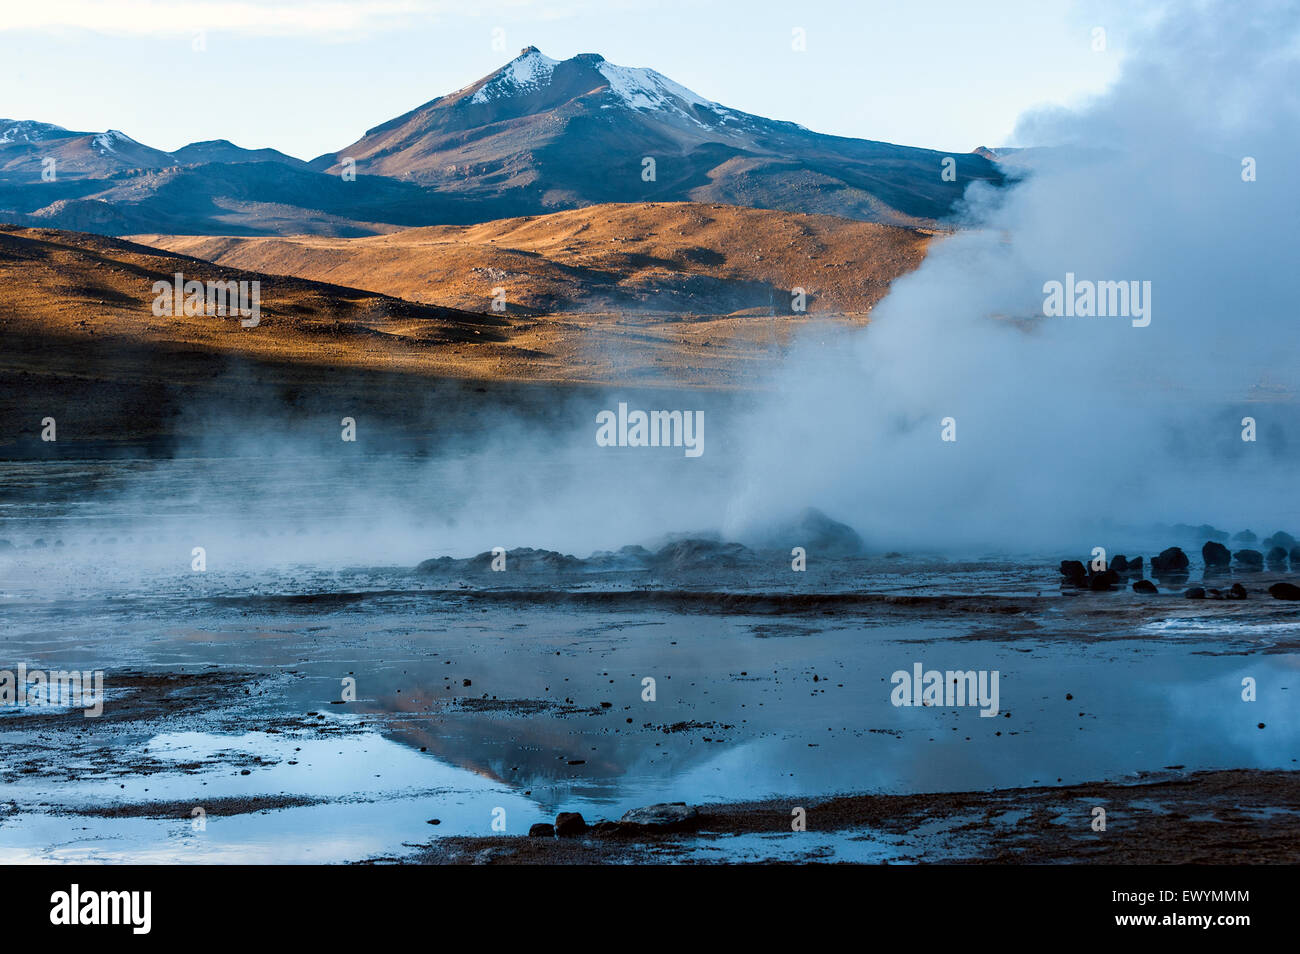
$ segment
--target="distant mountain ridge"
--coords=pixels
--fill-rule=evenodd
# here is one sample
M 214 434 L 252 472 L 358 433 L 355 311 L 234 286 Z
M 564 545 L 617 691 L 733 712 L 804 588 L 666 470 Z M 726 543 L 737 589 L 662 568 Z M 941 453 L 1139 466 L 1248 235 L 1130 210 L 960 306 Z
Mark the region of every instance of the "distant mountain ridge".
M 366 235 L 412 226 L 471 223 L 614 202 L 693 201 L 832 215 L 895 225 L 930 226 L 953 214 L 971 180 L 1003 184 L 1004 175 L 989 153 L 950 153 L 816 133 L 794 123 L 766 119 L 715 103 L 651 69 L 619 66 L 592 52 L 557 61 L 531 47 L 490 75 L 374 127 L 352 145 L 306 163 L 272 149 L 245 150 L 224 139 L 193 143 L 169 153 L 142 144 L 119 131 L 75 132 L 35 121 L 0 120 L 0 222 L 118 233 Z M 942 175 L 948 157 L 956 177 Z M 53 158 L 53 179 L 41 177 Z
M 215 161 L 232 162 L 273 161 L 303 168 L 308 164 L 273 149 L 248 150 L 225 140 L 192 143 L 170 153 L 144 145 L 119 130 L 110 129 L 100 133 L 72 131 L 53 124 L 27 120 L 0 119 L 0 182 L 40 181 L 47 157 L 55 158 L 55 178 L 99 178 L 130 169 L 160 169 L 180 165 L 192 165 Z

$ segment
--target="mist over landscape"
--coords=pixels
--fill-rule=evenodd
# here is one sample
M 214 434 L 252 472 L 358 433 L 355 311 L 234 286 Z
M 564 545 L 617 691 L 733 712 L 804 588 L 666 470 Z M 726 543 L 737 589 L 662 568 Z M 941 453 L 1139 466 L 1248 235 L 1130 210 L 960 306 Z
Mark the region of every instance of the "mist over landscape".
M 679 37 L 675 0 L 618 5 L 261 3 L 148 5 L 112 0 L 95 16 L 61 2 L 0 20 L 15 97 L 0 123 L 0 640 L 0 846 L 0 864 L 328 865 L 673 864 L 1245 865 L 1300 861 L 1300 729 L 1292 699 L 1300 649 L 1300 437 L 1293 296 L 1300 132 L 1300 10 L 1292 3 L 934 5 L 710 5 Z M 131 96 L 143 77 L 204 102 L 212 137 L 190 142 L 192 116 L 165 125 Z M 32 49 L 74 90 L 94 57 L 121 105 L 59 98 L 32 80 Z M 262 86 L 208 82 L 256 57 Z M 304 131 L 332 96 L 338 123 Z M 914 132 L 914 142 L 876 140 L 876 127 Z
M 777 375 L 777 395 L 754 414 L 745 506 L 734 518 L 739 526 L 789 499 L 815 500 L 885 546 L 1058 544 L 1117 526 L 1187 523 L 1266 530 L 1295 524 L 1299 509 L 1290 478 L 1298 459 L 1294 373 L 1299 361 L 1289 302 L 1294 209 L 1300 208 L 1300 188 L 1281 170 L 1300 141 L 1296 98 L 1276 95 L 1300 79 L 1293 47 L 1298 12 L 1275 7 L 1276 18 L 1236 16 L 1225 5 L 1209 4 L 1151 30 L 1111 91 L 1084 110 L 1031 112 L 1020 121 L 1018 141 L 1047 148 L 1014 190 L 993 194 L 977 183 L 967 193 L 971 229 L 932 245 L 922 267 L 897 282 L 864 331 L 815 333 Z M 1140 328 L 1121 317 L 1044 318 L 1042 285 L 1071 272 L 1082 278 L 1150 281 L 1153 290 L 1151 324 Z M 1244 156 L 1280 173 L 1243 182 Z M 1244 416 L 1257 418 L 1258 443 L 1241 441 Z M 957 441 L 940 442 L 941 419 L 956 418 Z M 797 446 L 802 464 L 787 470 L 780 463 Z

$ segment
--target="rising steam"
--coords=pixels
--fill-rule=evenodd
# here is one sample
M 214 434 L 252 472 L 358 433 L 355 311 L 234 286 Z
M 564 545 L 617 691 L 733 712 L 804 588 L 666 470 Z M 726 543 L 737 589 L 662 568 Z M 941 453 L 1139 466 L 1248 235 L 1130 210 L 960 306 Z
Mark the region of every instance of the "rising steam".
M 1019 186 L 996 195 L 975 184 L 966 195 L 972 229 L 936 244 L 920 270 L 896 282 L 866 331 L 812 334 L 782 374 L 778 398 L 756 412 L 743 494 L 729 512 L 732 533 L 753 525 L 786 500 L 815 502 L 882 544 L 1026 545 L 1080 540 L 1103 526 L 1205 521 L 1269 529 L 1300 526 L 1294 478 L 1297 463 L 1295 225 L 1300 200 L 1293 160 L 1300 148 L 1300 9 L 1292 4 L 1205 3 L 1177 9 L 1143 34 L 1112 90 L 1083 110 L 1043 110 L 1021 117 L 1016 138 L 1039 148 L 1008 157 L 1026 176 Z M 1146 328 L 1117 317 L 1044 318 L 1043 285 L 1069 274 L 1092 280 L 1152 282 L 1152 320 Z M 940 421 L 954 417 L 957 441 L 940 441 Z M 1257 419 L 1258 441 L 1241 440 L 1245 416 Z M 1243 180 L 1251 159 L 1257 181 Z

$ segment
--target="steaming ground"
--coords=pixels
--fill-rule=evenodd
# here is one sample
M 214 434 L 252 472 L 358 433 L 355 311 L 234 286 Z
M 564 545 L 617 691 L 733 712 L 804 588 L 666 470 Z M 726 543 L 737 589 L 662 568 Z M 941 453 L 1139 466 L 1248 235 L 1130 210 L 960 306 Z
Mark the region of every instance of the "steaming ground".
M 422 566 L 335 563 L 329 544 L 345 549 L 351 525 L 299 539 L 269 523 L 234 564 L 215 546 L 207 572 L 195 573 L 165 513 L 155 524 L 132 515 L 129 540 L 109 518 L 88 538 L 73 519 L 52 520 L 50 500 L 5 514 L 11 547 L 0 552 L 5 657 L 33 668 L 105 669 L 105 715 L 92 723 L 69 709 L 0 709 L 1 859 L 16 861 L 318 862 L 370 860 L 1016 860 L 1051 848 L 1055 859 L 1234 860 L 1234 852 L 1295 861 L 1295 721 L 1289 717 L 1300 631 L 1293 604 L 1265 595 L 1276 571 L 1235 575 L 1251 592 L 1245 602 L 1188 601 L 1174 584 L 1155 597 L 1064 588 L 1053 565 L 1026 557 L 963 562 L 918 554 L 811 555 L 807 573 L 792 573 L 786 552 L 695 538 L 589 557 L 511 550 L 503 573 L 482 557 L 434 557 Z M 889 675 L 915 663 L 1001 672 L 998 716 L 984 719 L 975 708 L 893 708 Z M 595 821 L 659 801 L 704 805 L 700 831 L 631 834 L 616 827 L 593 840 L 542 842 L 520 836 L 565 810 Z M 1117 834 L 1108 844 L 1091 835 L 1091 806 L 1105 803 Z M 791 841 L 789 806 L 810 807 L 809 840 Z M 826 519 L 805 518 L 827 548 L 851 540 Z M 834 806 L 835 793 L 922 793 L 905 805 L 870 795 Z M 976 840 L 962 827 L 989 813 L 1001 820 Z M 1258 702 L 1240 701 L 1243 676 L 1258 681 Z M 504 840 L 490 825 L 498 808 L 507 822 Z M 346 678 L 356 679 L 356 701 L 341 697 Z M 1235 815 L 1223 805 L 1224 784 L 1235 793 Z M 643 696 L 646 676 L 658 683 L 653 701 Z M 1036 828 L 1013 822 L 1017 812 L 1030 812 Z M 943 792 L 986 791 L 957 801 Z M 257 546 L 275 565 L 250 559 Z
M 865 329 L 807 328 L 765 397 L 646 387 L 637 392 L 412 388 L 410 378 L 374 377 L 356 445 L 338 440 L 348 382 L 333 368 L 271 384 L 249 370 L 235 408 L 201 384 L 207 365 L 186 364 L 198 397 L 164 415 L 181 437 L 157 457 L 79 460 L 65 443 L 0 466 L 0 637 L 12 664 L 106 670 L 105 719 L 90 726 L 72 711 L 14 707 L 0 713 L 0 859 L 15 860 L 309 861 L 519 859 L 528 840 L 490 838 L 496 808 L 514 837 L 566 810 L 605 820 L 653 802 L 703 803 L 711 830 L 614 849 L 582 841 L 597 860 L 1043 860 L 1297 860 L 1295 677 L 1300 638 L 1295 602 L 1271 597 L 1270 585 L 1300 579 L 1295 563 L 1211 575 L 1196 557 L 1208 536 L 1300 530 L 1291 281 L 1297 184 L 1283 172 L 1295 152 L 1297 11 L 1280 5 L 1250 17 L 1212 3 L 1153 30 L 1113 91 L 1081 112 L 1027 118 L 1023 139 L 1047 146 L 1018 187 L 997 197 L 969 191 L 969 230 L 933 243 L 923 267 L 896 282 Z M 705 453 L 595 446 L 595 414 L 617 402 L 705 412 Z M 890 705 L 890 674 L 915 664 L 1002 673 L 1000 712 Z M 1150 557 L 1175 544 L 1193 557 L 1186 577 L 1158 578 L 1156 595 L 1063 587 L 1057 564 L 1093 551 Z M 1043 285 L 1067 276 L 1152 283 L 1151 318 L 1043 318 Z M 1188 600 L 1185 587 L 1243 584 L 1243 600 Z M 811 806 L 812 845 L 789 841 L 790 806 Z M 908 832 L 881 817 L 883 795 L 907 795 Z M 1106 804 L 1121 838 L 1092 837 L 1093 805 Z M 401 454 L 396 434 L 427 428 L 430 439 Z M 1242 181 L 1242 157 L 1257 159 L 1258 179 Z M 989 834 L 969 838 L 973 804 Z M 555 841 L 528 857 L 564 860 Z M 1257 440 L 1242 441 L 1244 417 L 1256 420 Z M 1244 794 L 1237 815 L 1223 793 Z
M 1013 546 L 1085 535 L 1104 522 L 1295 523 L 1297 501 L 1291 482 L 1300 454 L 1295 378 L 1299 355 L 1293 330 L 1294 210 L 1300 207 L 1300 184 L 1287 170 L 1300 142 L 1296 7 L 1272 2 L 1243 17 L 1231 3 L 1207 3 L 1163 17 L 1132 45 L 1120 81 L 1102 97 L 1078 112 L 1046 111 L 1023 118 L 1017 135 L 1023 145 L 1050 146 L 1016 188 L 994 195 L 973 186 L 966 195 L 971 229 L 933 245 L 920 269 L 897 280 L 865 332 L 807 341 L 801 355 L 787 363 L 777 395 L 754 414 L 738 526 L 792 496 L 814 499 L 865 534 L 894 544 L 942 546 L 952 541 Z M 1127 317 L 1044 318 L 1044 285 L 1069 273 L 1083 279 L 1152 282 L 1150 324 L 1136 328 Z M 1247 415 L 1258 420 L 1258 441 L 1240 440 Z M 955 419 L 956 442 L 941 442 L 942 420 Z M 1246 157 L 1260 170 L 1254 181 L 1242 181 Z
M 0 857 L 7 861 L 287 862 L 529 860 L 991 860 L 1054 848 L 1059 860 L 1105 859 L 1120 849 L 1150 858 L 1233 860 L 1228 846 L 1266 856 L 1291 833 L 1296 741 L 1289 700 L 1300 639 L 1294 604 L 1267 595 L 1272 581 L 1300 579 L 1291 567 L 1230 575 L 1249 589 L 1247 601 L 1187 601 L 1181 590 L 1202 577 L 1194 527 L 1127 530 L 1103 538 L 1112 553 L 1150 556 L 1175 542 L 1192 552 L 1191 581 L 1161 580 L 1157 596 L 1064 587 L 1055 563 L 1088 549 L 1051 553 L 885 551 L 830 515 L 807 509 L 742 542 L 715 530 L 718 512 L 696 514 L 633 456 L 623 466 L 532 471 L 498 457 L 359 456 L 354 460 L 302 455 L 7 463 L 0 470 L 8 494 L 0 523 L 0 601 L 7 668 L 105 670 L 104 717 L 91 722 L 70 709 L 0 707 L 0 775 L 5 785 Z M 572 810 L 595 822 L 656 802 L 705 805 L 703 830 L 568 843 L 499 838 L 492 813 L 504 808 L 509 836 Z M 1110 844 L 1012 824 L 977 844 L 964 837 L 949 792 L 992 789 L 987 808 L 1066 819 L 1068 806 L 1105 800 L 1123 837 Z M 1001 672 L 1000 714 L 983 719 L 975 709 L 897 709 L 889 703 L 892 672 L 924 665 Z M 917 833 L 901 833 L 872 800 L 820 810 L 835 793 L 921 793 L 906 809 Z M 1270 808 L 1269 824 L 1222 814 L 1222 777 L 1194 773 L 1230 769 L 1233 789 Z M 812 839 L 795 843 L 768 823 L 795 805 L 812 806 Z M 1221 822 L 1170 838 L 1170 819 L 1191 809 Z M 1242 677 L 1258 680 L 1259 702 L 1240 701 Z M 492 571 L 491 540 L 505 548 L 506 571 Z M 791 570 L 791 547 L 806 548 L 807 570 Z M 204 546 L 206 569 L 194 571 L 192 547 Z M 647 675 L 658 682 L 654 701 L 642 698 Z M 356 701 L 341 697 L 346 678 L 356 679 Z M 517 489 L 530 480 L 546 506 Z

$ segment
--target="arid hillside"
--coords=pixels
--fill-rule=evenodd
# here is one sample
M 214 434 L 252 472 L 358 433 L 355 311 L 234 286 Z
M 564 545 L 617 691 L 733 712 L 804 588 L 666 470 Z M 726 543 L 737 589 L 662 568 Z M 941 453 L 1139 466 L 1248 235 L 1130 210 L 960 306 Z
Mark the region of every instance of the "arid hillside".
M 265 354 L 333 363 L 349 363 L 376 351 L 503 340 L 504 320 L 492 316 L 415 303 L 377 293 L 286 276 L 266 276 L 120 240 L 91 234 L 0 225 L 0 325 L 7 335 L 34 333 L 141 342 L 170 342 L 255 356 Z M 173 281 L 178 272 L 187 281 L 259 281 L 258 317 L 254 326 L 243 326 L 240 315 L 156 315 L 154 282 Z
M 798 315 L 794 289 L 803 289 L 807 314 L 864 316 L 886 293 L 892 280 L 918 267 L 934 232 L 824 216 L 698 203 L 639 203 L 602 205 L 544 215 L 499 220 L 471 226 L 437 226 L 348 239 L 315 236 L 275 237 L 135 236 L 138 241 L 237 268 L 338 283 L 422 302 L 473 311 L 491 311 L 494 295 L 503 296 L 508 314 L 635 312 L 689 315 Z
M 445 422 L 474 406 L 555 408 L 566 394 L 605 388 L 702 389 L 718 393 L 762 388 L 795 332 L 821 320 L 862 321 L 893 279 L 919 265 L 931 233 L 847 220 L 721 206 L 671 203 L 606 206 L 466 227 L 437 227 L 353 240 L 156 237 L 160 247 L 85 233 L 0 225 L 0 416 L 0 444 L 45 454 L 37 439 L 43 417 L 59 419 L 61 446 L 147 441 L 197 429 L 195 417 L 241 408 L 245 417 L 318 415 L 333 428 L 343 414 L 364 406 L 405 435 L 418 420 Z M 155 314 L 155 282 L 172 282 L 178 272 L 186 282 L 259 282 L 259 322 L 247 328 L 238 314 Z M 808 312 L 792 311 L 791 288 L 806 289 Z M 494 289 L 504 289 L 505 310 L 492 309 Z

